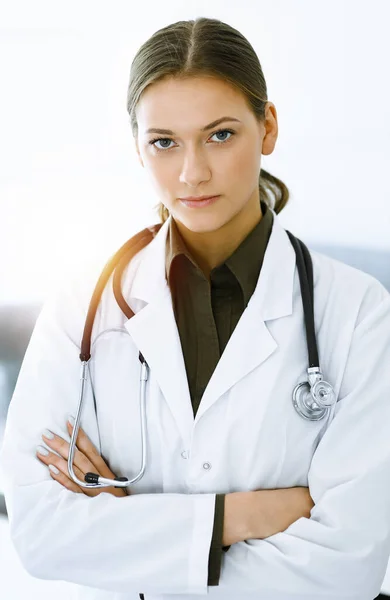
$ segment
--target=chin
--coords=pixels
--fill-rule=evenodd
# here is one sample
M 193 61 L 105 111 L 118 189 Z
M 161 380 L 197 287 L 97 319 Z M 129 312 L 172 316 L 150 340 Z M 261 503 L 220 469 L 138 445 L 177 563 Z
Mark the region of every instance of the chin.
M 219 229 L 228 222 L 229 219 L 225 215 L 221 216 L 209 214 L 190 215 L 192 216 L 186 215 L 178 214 L 173 216 L 174 219 L 182 224 L 185 228 L 194 233 L 210 233 Z

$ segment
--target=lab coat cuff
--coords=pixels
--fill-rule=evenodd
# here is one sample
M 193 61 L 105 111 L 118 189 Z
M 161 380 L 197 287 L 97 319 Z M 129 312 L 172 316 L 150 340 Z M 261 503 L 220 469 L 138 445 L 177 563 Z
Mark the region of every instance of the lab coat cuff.
M 212 494 L 193 494 L 194 510 L 194 523 L 192 540 L 189 554 L 188 593 L 195 594 L 207 594 L 208 568 L 208 561 L 214 523 L 215 504 L 216 500 L 216 493 Z

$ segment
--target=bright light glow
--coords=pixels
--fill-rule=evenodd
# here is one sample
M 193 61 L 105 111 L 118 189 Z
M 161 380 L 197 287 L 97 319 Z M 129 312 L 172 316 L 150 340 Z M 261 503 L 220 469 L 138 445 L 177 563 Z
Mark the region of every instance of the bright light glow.
M 79 262 L 99 257 L 104 261 L 137 230 L 159 220 L 152 208 L 158 201 L 137 160 L 125 106 L 131 61 L 138 48 L 155 30 L 179 19 L 194 18 L 194 10 L 177 2 L 136 5 L 125 0 L 109 4 L 101 0 L 59 3 L 46 0 L 5 2 L 0 9 L 0 46 L 2 87 L 0 121 L 0 303 L 12 301 L 25 302 L 43 298 L 57 281 L 61 281 Z M 212 15 L 236 26 L 255 45 L 267 82 L 269 99 L 275 103 L 279 120 L 279 137 L 273 155 L 263 157 L 262 166 L 282 179 L 290 189 L 291 201 L 281 216 L 282 224 L 309 242 L 390 250 L 390 208 L 387 177 L 390 147 L 389 81 L 386 77 L 389 38 L 387 34 L 390 7 L 386 2 L 376 6 L 375 14 L 367 13 L 364 3 L 349 4 L 331 0 L 326 3 L 249 0 L 236 5 L 214 0 Z M 198 0 L 195 13 L 209 15 L 209 2 Z M 370 98 L 376 106 L 368 119 Z

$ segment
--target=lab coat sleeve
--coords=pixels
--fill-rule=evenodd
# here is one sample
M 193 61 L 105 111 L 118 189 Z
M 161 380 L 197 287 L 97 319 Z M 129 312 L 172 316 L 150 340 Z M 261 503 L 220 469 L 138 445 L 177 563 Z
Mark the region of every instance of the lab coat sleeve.
M 367 296 L 357 325 L 354 330 L 344 371 L 336 414 L 314 453 L 308 476 L 310 493 L 314 503 L 310 518 L 301 517 L 284 531 L 262 540 L 253 539 L 235 544 L 224 554 L 219 587 L 229 592 L 252 593 L 268 599 L 288 597 L 295 593 L 300 600 L 314 598 L 368 600 L 378 596 L 385 575 L 390 551 L 390 297 L 379 285 Z
M 378 596 L 385 575 L 390 551 L 390 296 L 379 284 L 366 298 L 351 340 L 335 416 L 315 451 L 308 475 L 310 493 L 315 505 L 312 509 L 310 519 L 302 517 L 284 531 L 262 540 L 253 539 L 235 544 L 223 557 L 219 589 L 234 592 L 257 594 L 268 599 L 288 597 L 295 593 L 299 599 L 312 598 L 368 600 Z
M 213 528 L 216 493 L 190 494 L 168 493 L 135 494 L 119 498 L 106 493 L 91 497 L 69 491 L 51 478 L 48 468 L 36 456 L 36 446 L 43 443 L 41 436 L 43 429 L 48 428 L 65 439 L 69 439 L 66 427 L 67 416 L 74 410 L 78 400 L 81 363 L 79 357 L 81 338 L 88 305 L 93 288 L 84 292 L 80 281 L 69 290 L 60 290 L 46 301 L 37 321 L 24 358 L 9 409 L 0 458 L 3 486 L 9 518 L 11 538 L 24 567 L 33 576 L 44 579 L 57 579 L 114 592 L 207 594 L 208 560 Z M 93 401 L 86 397 L 85 406 L 93 406 Z M 90 417 L 86 422 L 91 424 L 94 412 L 92 407 Z
M 222 547 L 224 519 L 224 512 L 225 494 L 216 494 L 216 499 L 214 521 L 214 525 L 210 550 L 209 557 L 208 586 L 218 586 L 219 583 L 223 545 Z

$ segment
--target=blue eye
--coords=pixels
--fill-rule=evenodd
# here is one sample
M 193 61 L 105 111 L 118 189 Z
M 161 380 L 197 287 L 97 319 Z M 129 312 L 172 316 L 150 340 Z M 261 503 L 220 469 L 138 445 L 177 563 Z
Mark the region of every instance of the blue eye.
M 150 141 L 149 140 L 149 144 L 155 147 L 158 152 L 159 150 L 159 152 L 171 149 L 171 147 L 170 146 L 166 146 L 162 148 L 157 147 L 155 144 L 158 142 L 169 142 L 167 143 L 174 141 L 170 138 L 156 138 Z M 222 140 L 216 143 L 220 145 L 227 142 L 228 142 L 235 133 L 233 130 L 227 129 L 220 129 L 211 135 L 211 137 L 223 133 L 223 134 L 227 133 L 230 134 L 230 137 L 226 139 Z
M 234 133 L 229 130 L 220 130 L 216 132 L 210 137 L 214 137 L 212 136 L 217 135 L 221 133 L 230 133 L 230 134 Z M 222 142 L 228 141 L 226 139 L 224 140 L 219 140 Z M 229 139 L 231 138 L 226 138 Z
M 158 138 L 156 139 L 149 142 L 149 143 L 153 145 L 157 142 L 171 142 L 172 140 L 168 138 Z M 159 150 L 170 149 L 167 147 L 159 148 L 156 146 L 155 146 L 157 150 L 161 151 Z

